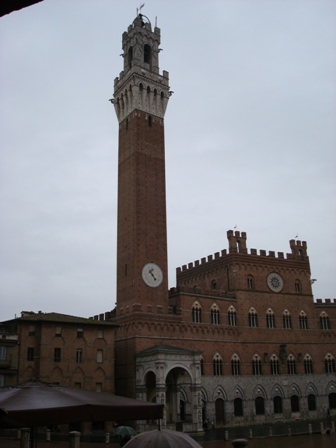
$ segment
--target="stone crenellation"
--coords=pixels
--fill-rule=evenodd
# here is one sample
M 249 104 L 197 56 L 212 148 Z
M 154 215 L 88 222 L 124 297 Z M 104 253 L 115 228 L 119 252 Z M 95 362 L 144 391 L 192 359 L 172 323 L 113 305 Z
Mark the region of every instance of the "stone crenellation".
M 332 306 L 336 306 L 336 298 L 332 299 L 328 298 L 323 299 L 319 298 L 315 300 L 315 306 Z
M 207 257 L 203 257 L 199 260 L 196 260 L 180 267 L 176 268 L 176 273 L 178 274 L 219 259 L 223 259 L 231 254 L 242 254 L 252 256 L 293 260 L 308 260 L 307 251 L 307 245 L 306 241 L 290 240 L 290 247 L 292 252 L 285 255 L 283 252 L 277 252 L 277 256 L 275 251 L 268 251 L 260 249 L 258 254 L 257 249 L 251 248 L 249 253 L 246 247 L 247 233 L 243 232 L 229 230 L 227 233 L 229 244 L 229 252 L 225 249 L 221 250 L 221 252 L 217 252 L 213 255 L 208 255 Z

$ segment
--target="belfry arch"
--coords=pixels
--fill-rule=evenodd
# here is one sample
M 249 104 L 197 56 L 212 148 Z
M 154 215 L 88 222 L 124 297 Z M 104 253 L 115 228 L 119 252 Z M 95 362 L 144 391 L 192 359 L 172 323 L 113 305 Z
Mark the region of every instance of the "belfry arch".
M 137 399 L 155 402 L 164 404 L 164 415 L 161 421 L 161 428 L 178 429 L 188 431 L 202 431 L 202 404 L 201 381 L 201 352 L 184 349 L 167 345 L 159 345 L 140 352 L 136 356 L 136 395 Z M 142 429 L 146 429 L 145 424 Z

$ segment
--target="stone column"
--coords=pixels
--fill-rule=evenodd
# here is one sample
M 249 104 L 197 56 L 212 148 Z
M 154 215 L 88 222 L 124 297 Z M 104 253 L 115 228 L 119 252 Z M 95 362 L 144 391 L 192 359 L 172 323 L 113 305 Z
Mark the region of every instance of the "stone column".
M 76 431 L 73 431 L 69 433 L 69 448 L 80 448 L 80 437 L 81 433 Z
M 203 431 L 202 412 L 202 403 L 201 386 L 199 385 L 192 385 L 190 389 L 192 393 L 193 401 L 192 405 L 193 407 L 193 414 L 192 418 L 194 429 L 195 431 L 199 432 Z
M 21 429 L 20 448 L 30 448 L 30 428 L 21 428 Z

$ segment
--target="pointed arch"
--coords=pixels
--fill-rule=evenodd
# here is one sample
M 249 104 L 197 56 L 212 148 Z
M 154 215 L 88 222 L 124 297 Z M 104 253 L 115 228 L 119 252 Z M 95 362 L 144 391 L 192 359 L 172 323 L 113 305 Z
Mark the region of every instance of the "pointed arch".
M 219 308 L 215 302 L 211 307 L 210 313 L 211 315 L 211 323 L 215 325 L 219 325 L 220 323 L 220 312 Z
M 335 360 L 332 354 L 328 353 L 325 358 L 325 372 L 328 373 L 335 373 Z
M 275 316 L 273 310 L 270 308 L 269 308 L 266 313 L 266 324 L 267 328 L 275 328 Z
M 272 354 L 271 358 L 270 359 L 270 371 L 271 375 L 279 375 L 279 360 L 276 354 Z
M 258 315 L 256 310 L 254 309 L 256 308 L 251 307 L 248 314 L 249 326 L 252 327 L 258 327 Z
M 324 311 L 322 311 L 320 315 L 320 328 L 323 330 L 329 330 L 330 328 L 330 323 L 328 314 Z
M 304 366 L 305 374 L 312 374 L 313 372 L 313 364 L 311 356 L 308 354 L 306 354 L 304 358 Z
M 201 323 L 202 321 L 202 310 L 201 306 L 198 301 L 196 301 L 193 303 L 192 310 L 192 322 L 197 323 Z
M 286 329 L 290 329 L 292 328 L 291 321 L 291 316 L 288 310 L 286 308 L 283 313 L 283 327 Z
M 235 353 L 231 358 L 231 374 L 235 376 L 241 375 L 240 374 L 240 361 L 239 356 Z
M 213 360 L 213 375 L 215 376 L 219 376 L 223 375 L 223 362 L 221 357 L 219 353 L 218 352 L 214 355 Z
M 231 305 L 228 309 L 228 325 L 232 326 L 236 326 L 237 324 L 237 314 L 235 309 L 234 306 Z
M 277 383 L 272 387 L 271 394 L 272 397 L 279 396 L 284 397 L 285 395 L 283 389 L 281 385 Z
M 257 354 L 256 353 L 253 357 L 252 362 L 252 374 L 255 375 L 262 375 L 262 365 L 260 356 Z
M 300 329 L 304 330 L 308 329 L 308 324 L 307 317 L 306 313 L 302 310 L 301 309 L 299 316 L 299 321 Z
M 223 400 L 227 400 L 227 395 L 225 389 L 220 385 L 218 385 L 215 389 L 213 395 L 213 401 L 214 401 L 219 398 L 222 398 Z
M 259 396 L 263 397 L 265 399 L 267 398 L 267 394 L 265 389 L 261 384 L 257 384 L 253 390 L 252 394 L 253 398 L 255 398 Z

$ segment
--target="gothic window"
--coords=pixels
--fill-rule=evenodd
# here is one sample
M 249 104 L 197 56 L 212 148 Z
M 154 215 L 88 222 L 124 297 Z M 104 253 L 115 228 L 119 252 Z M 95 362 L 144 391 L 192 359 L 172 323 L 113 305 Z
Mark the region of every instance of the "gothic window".
M 243 416 L 243 402 L 241 398 L 238 398 L 234 399 L 234 415 L 235 417 L 239 417 Z
M 296 280 L 295 283 L 295 291 L 296 293 L 300 293 L 301 291 L 301 285 L 299 280 Z
M 146 63 L 150 64 L 151 60 L 151 49 L 150 45 L 146 44 L 144 46 L 144 63 Z
M 320 328 L 324 330 L 329 330 L 330 328 L 329 318 L 327 314 L 324 312 L 322 312 L 320 316 Z
M 234 354 L 231 359 L 231 369 L 232 375 L 236 376 L 240 375 L 240 362 L 239 357 L 235 354 Z
M 255 400 L 255 407 L 256 415 L 263 415 L 265 414 L 264 399 L 263 397 L 256 397 Z
M 61 360 L 61 348 L 54 348 L 54 362 L 60 362 Z
M 313 367 L 312 360 L 310 356 L 311 355 L 306 354 L 305 358 L 304 359 L 304 366 L 305 374 L 312 374 L 313 372 Z
M 216 304 L 213 304 L 212 308 L 211 306 L 211 323 L 217 325 L 220 323 L 220 317 L 219 310 Z
M 228 312 L 228 324 L 231 326 L 236 326 L 237 319 L 236 312 L 235 308 L 232 306 L 230 306 Z
M 291 329 L 291 317 L 289 312 L 287 311 L 289 310 L 285 310 L 283 314 L 283 325 L 285 329 Z
M 97 351 L 97 355 L 96 357 L 97 363 L 102 363 L 103 361 L 103 350 L 99 349 Z
M 200 363 L 200 371 L 201 375 L 204 375 L 204 362 L 203 358 L 201 358 Z
M 275 328 L 275 320 L 274 311 L 273 313 L 272 309 L 268 309 L 266 315 L 266 322 L 267 328 Z
M 336 409 L 336 393 L 331 393 L 328 395 L 329 407 L 331 409 Z
M 192 308 L 192 322 L 197 323 L 201 323 L 201 308 L 198 302 L 195 302 Z
M 308 410 L 311 411 L 316 411 L 316 398 L 314 394 L 309 394 L 307 398 L 308 400 Z
M 287 370 L 290 375 L 296 374 L 296 362 L 294 357 L 292 356 L 294 355 L 289 355 L 287 359 Z
M 141 82 L 139 85 L 139 90 L 142 91 L 143 89 L 143 85 Z
M 219 376 L 223 375 L 223 363 L 221 358 L 219 354 L 217 353 L 214 358 L 213 361 L 213 375 L 215 376 Z
M 130 46 L 128 52 L 128 68 L 130 69 L 132 65 L 133 55 L 133 48 L 134 47 Z
M 247 281 L 247 288 L 250 289 L 254 289 L 254 283 L 253 278 L 252 276 L 248 276 Z
M 303 311 L 301 311 L 299 317 L 300 330 L 301 329 L 303 329 L 304 330 L 308 328 L 307 321 L 307 317 L 305 312 Z
M 262 375 L 261 360 L 259 356 L 258 355 L 254 355 L 252 362 L 252 374 L 255 375 Z
M 277 414 L 282 413 L 282 397 L 280 396 L 275 396 L 273 399 L 273 403 L 274 413 Z
M 7 348 L 6 346 L 0 346 L 0 360 L 6 360 L 6 356 Z
M 216 280 L 212 280 L 211 283 L 211 289 L 213 290 L 217 290 L 217 282 Z
M 335 361 L 333 357 L 329 352 L 325 358 L 325 372 L 328 373 L 335 373 Z
M 34 361 L 34 347 L 28 347 L 27 350 L 27 361 Z
M 279 375 L 279 361 L 276 355 L 274 354 L 273 354 L 270 360 L 270 371 L 271 375 Z
M 76 350 L 76 362 L 79 363 L 83 362 L 83 350 L 79 348 L 79 349 Z
M 299 397 L 296 395 L 292 395 L 291 398 L 291 412 L 299 412 L 300 410 L 299 401 Z
M 252 327 L 257 327 L 258 325 L 258 318 L 256 310 L 253 308 L 251 308 L 248 315 L 249 321 L 249 326 Z

